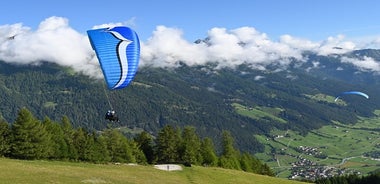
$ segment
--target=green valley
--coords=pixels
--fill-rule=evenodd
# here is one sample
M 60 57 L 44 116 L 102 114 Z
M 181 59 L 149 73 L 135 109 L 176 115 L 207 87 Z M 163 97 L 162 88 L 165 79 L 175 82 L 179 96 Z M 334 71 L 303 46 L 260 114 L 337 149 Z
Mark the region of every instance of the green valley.
M 331 125 L 323 126 L 322 128 L 311 131 L 305 136 L 291 130 L 284 131 L 282 130 L 274 130 L 268 135 L 255 135 L 265 146 L 265 152 L 256 154 L 256 156 L 264 161 L 271 166 L 279 177 L 301 177 L 300 170 L 303 170 L 302 177 L 308 174 L 315 175 L 316 169 L 326 169 L 326 176 L 329 173 L 333 175 L 339 172 L 367 174 L 379 168 L 380 164 L 380 134 L 379 130 L 380 124 L 380 119 L 376 117 L 374 118 L 363 118 L 357 123 L 353 125 L 348 125 L 336 122 Z

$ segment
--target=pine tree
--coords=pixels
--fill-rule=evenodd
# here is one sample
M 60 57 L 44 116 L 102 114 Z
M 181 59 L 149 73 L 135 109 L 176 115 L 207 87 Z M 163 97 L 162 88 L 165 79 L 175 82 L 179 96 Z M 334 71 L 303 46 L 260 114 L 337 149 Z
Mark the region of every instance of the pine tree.
M 171 125 L 165 125 L 159 132 L 156 140 L 157 152 L 157 158 L 159 163 L 175 163 L 179 161 L 179 155 L 178 153 L 180 140 L 181 142 L 179 131 L 174 129 Z
M 252 172 L 259 174 L 264 174 L 263 170 L 266 170 L 265 166 L 263 164 L 260 160 L 255 157 L 252 156 L 251 160 L 252 168 L 253 171 Z
M 143 152 L 140 148 L 139 149 L 138 143 L 133 140 L 129 140 L 129 145 L 132 151 L 132 153 L 135 159 L 135 162 L 139 164 L 145 164 L 143 165 L 147 164 L 147 160 L 144 153 Z
M 155 160 L 153 140 L 152 136 L 148 133 L 144 131 L 143 131 L 134 139 L 137 144 L 139 148 L 144 154 L 146 158 L 148 163 L 151 164 L 155 162 Z
M 251 155 L 247 153 L 243 153 L 241 156 L 240 161 L 241 169 L 244 171 L 249 172 L 253 172 L 253 166 L 254 168 L 253 163 L 254 165 L 253 160 Z
M 34 117 L 30 111 L 23 107 L 19 112 L 17 117 L 11 128 L 12 137 L 11 150 L 11 156 L 15 158 L 24 159 L 39 159 L 48 157 L 48 152 L 46 152 L 49 144 L 48 135 L 43 125 Z
M 199 165 L 202 161 L 202 159 L 200 151 L 200 140 L 195 131 L 195 127 L 186 126 L 183 131 L 182 134 L 182 141 L 180 154 L 181 158 L 181 161 L 186 165 L 197 164 Z
M 233 169 L 237 169 L 239 170 L 241 169 L 239 159 L 240 153 L 234 147 L 234 142 L 233 138 L 230 133 L 230 132 L 224 130 L 222 133 L 222 154 L 219 161 L 219 166 L 225 168 Z
M 73 139 L 73 143 L 74 147 L 77 151 L 78 155 L 78 159 L 84 161 L 89 161 L 91 158 L 89 151 L 90 153 L 90 147 L 93 146 L 94 142 L 92 142 L 88 141 L 87 136 L 87 132 L 82 128 L 78 128 L 75 132 L 74 130 Z
M 105 138 L 107 144 L 107 148 L 110 155 L 110 160 L 114 162 L 123 162 L 132 163 L 136 162 L 136 160 L 133 154 L 133 152 L 128 141 L 128 139 L 117 130 L 113 129 L 115 130 L 108 130 L 103 133 L 103 135 Z
M 215 147 L 211 138 L 205 137 L 207 138 L 203 139 L 201 147 L 202 149 L 201 148 L 202 159 L 203 157 L 202 165 L 207 166 L 217 166 L 218 162 L 218 158 L 215 149 Z
M 48 136 L 50 140 L 49 144 L 50 150 L 46 150 L 50 153 L 48 154 L 48 158 L 53 159 L 63 159 L 68 158 L 68 148 L 66 142 L 65 143 L 64 133 L 61 126 L 56 122 L 51 121 L 49 117 L 45 117 L 43 123 L 43 125 L 48 133 Z
M 95 133 L 92 133 L 90 137 L 88 138 L 93 139 L 94 143 L 93 152 L 92 151 L 90 155 L 89 153 L 89 160 L 96 163 L 102 163 L 109 162 L 111 159 L 108 152 L 107 147 L 106 141 L 104 137 L 105 136 L 100 135 L 98 136 L 97 137 Z
M 82 128 L 79 128 L 74 135 L 75 140 L 74 141 L 75 146 L 78 151 L 79 160 L 87 161 L 97 163 L 102 163 L 106 162 L 110 160 L 106 144 L 104 138 L 100 136 L 98 138 L 95 133 L 90 133 L 86 131 Z
M 9 153 L 10 149 L 10 129 L 9 125 L 5 120 L 1 119 L 0 120 L 0 156 L 5 156 Z
M 275 176 L 275 174 L 271 168 L 265 163 L 263 163 L 261 167 L 261 172 L 259 174 L 271 176 Z
M 135 157 L 133 148 L 131 146 L 131 141 L 128 139 L 123 135 L 119 132 L 119 136 L 120 135 L 122 136 L 121 143 L 121 144 L 118 150 L 119 150 L 120 155 L 124 161 L 124 162 L 129 163 L 136 163 L 136 157 Z
M 62 118 L 62 122 L 61 127 L 64 135 L 64 139 L 66 143 L 67 147 L 67 154 L 65 152 L 64 155 L 69 155 L 68 156 L 67 158 L 71 160 L 78 160 L 78 150 L 75 148 L 74 143 L 74 134 L 75 130 L 74 130 L 70 121 L 68 117 L 67 116 L 63 116 Z

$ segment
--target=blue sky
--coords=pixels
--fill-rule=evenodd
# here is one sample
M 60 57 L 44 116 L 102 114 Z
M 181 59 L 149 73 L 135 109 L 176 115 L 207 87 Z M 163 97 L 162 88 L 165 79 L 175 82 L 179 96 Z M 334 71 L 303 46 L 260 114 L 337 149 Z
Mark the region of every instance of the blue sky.
M 141 45 L 140 65 L 163 67 L 176 67 L 180 61 L 190 65 L 200 65 L 210 62 L 216 62 L 218 67 L 234 67 L 244 62 L 254 68 L 263 70 L 269 65 L 277 64 L 280 68 L 285 68 L 290 62 L 289 58 L 295 58 L 301 61 L 307 60 L 301 55 L 305 51 L 312 51 L 320 55 L 339 54 L 363 48 L 380 48 L 380 1 L 374 0 L 242 0 L 120 0 L 105 1 L 95 0 L 90 1 L 82 0 L 47 1 L 43 0 L 14 0 L 12 1 L 2 1 L 0 9 L 1 14 L 0 25 L 0 60 L 28 64 L 42 61 L 50 61 L 82 71 L 90 73 L 98 69 L 97 60 L 87 38 L 86 31 L 97 26 L 105 26 L 124 25 L 133 28 L 140 37 Z M 362 59 L 344 58 L 341 62 L 350 62 L 363 70 L 380 72 L 380 62 L 367 57 Z M 203 39 L 208 37 L 210 45 L 193 43 L 198 39 Z M 320 67 L 318 63 L 314 63 L 315 67 Z
M 335 36 L 342 33 L 348 37 L 363 37 L 380 35 L 380 1 L 372 0 L 247 0 L 182 0 L 178 1 L 168 0 L 118 0 L 106 1 L 94 0 L 90 1 L 82 0 L 49 1 L 41 0 L 15 0 L 2 2 L 0 25 L 19 23 L 35 29 L 41 21 L 52 16 L 66 17 L 71 27 L 76 30 L 83 33 L 95 25 L 117 22 L 122 22 L 135 29 L 143 41 L 149 38 L 154 30 L 159 25 L 181 29 L 186 39 L 190 41 L 207 36 L 207 32 L 212 28 L 219 27 L 234 29 L 245 26 L 253 27 L 259 31 L 266 34 L 272 39 L 277 39 L 282 35 L 287 34 L 316 41 L 325 39 L 330 36 Z

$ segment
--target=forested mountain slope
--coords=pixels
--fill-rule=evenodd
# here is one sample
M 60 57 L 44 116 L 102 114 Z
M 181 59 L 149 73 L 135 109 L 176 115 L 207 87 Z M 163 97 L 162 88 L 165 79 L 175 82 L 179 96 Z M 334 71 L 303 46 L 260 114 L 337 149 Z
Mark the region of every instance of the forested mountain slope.
M 361 68 L 349 62 L 341 62 L 346 59 L 369 57 L 379 60 L 380 50 L 361 50 L 343 55 L 320 56 L 312 53 L 305 53 L 306 61 L 294 61 L 290 67 L 281 69 L 269 65 L 267 70 L 258 70 L 244 64 L 234 68 L 215 68 L 212 63 L 205 66 L 191 66 L 182 65 L 176 68 L 157 68 L 141 67 L 131 85 L 122 90 L 110 91 L 105 88 L 104 81 L 76 73 L 73 73 L 71 69 L 48 63 L 36 66 L 24 65 L 16 65 L 0 62 L 0 115 L 9 122 L 13 122 L 18 110 L 22 107 L 27 107 L 39 118 L 47 116 L 58 121 L 64 114 L 69 117 L 73 125 L 100 130 L 108 126 L 126 126 L 130 128 L 138 128 L 156 134 L 158 129 L 168 124 L 182 127 L 186 125 L 193 125 L 200 135 L 214 138 L 217 144 L 223 130 L 229 130 L 234 137 L 238 147 L 242 150 L 252 152 L 263 152 L 263 146 L 255 139 L 254 134 L 267 134 L 273 129 L 294 130 L 304 134 L 311 130 L 336 121 L 347 124 L 356 122 L 358 116 L 373 117 L 373 111 L 379 108 L 380 100 L 377 96 L 379 89 L 379 76 L 369 68 Z M 334 102 L 335 95 L 348 90 L 357 90 L 365 92 L 370 96 L 369 100 L 351 95 L 341 103 Z M 104 119 L 104 114 L 111 107 L 115 109 L 120 117 L 121 122 L 117 124 L 111 124 Z M 243 115 L 237 111 L 237 107 L 251 109 L 254 115 Z

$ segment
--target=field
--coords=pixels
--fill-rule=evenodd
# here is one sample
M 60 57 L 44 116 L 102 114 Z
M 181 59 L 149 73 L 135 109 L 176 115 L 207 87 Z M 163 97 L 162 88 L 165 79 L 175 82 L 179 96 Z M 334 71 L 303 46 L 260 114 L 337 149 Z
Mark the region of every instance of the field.
M 251 118 L 254 119 L 268 118 L 274 121 L 281 123 L 286 123 L 286 120 L 285 120 L 278 117 L 276 116 L 284 110 L 279 108 L 260 107 L 258 106 L 250 108 L 244 106 L 237 103 L 233 103 L 232 106 L 234 106 L 235 110 L 240 114 Z
M 305 136 L 301 136 L 297 132 L 289 131 L 273 131 L 271 137 L 261 136 L 256 136 L 262 143 L 266 145 L 266 152 L 255 155 L 259 158 L 264 161 L 274 169 L 279 177 L 289 177 L 291 165 L 296 162 L 301 158 L 309 160 L 316 164 L 324 166 L 349 169 L 362 174 L 366 174 L 379 168 L 380 164 L 380 159 L 368 156 L 367 153 L 380 153 L 380 133 L 378 127 L 380 127 L 380 121 L 372 119 L 363 119 L 355 125 L 344 125 L 335 121 L 333 125 L 325 126 L 317 130 L 312 131 Z M 306 168 L 311 165 L 305 165 Z
M 4 184 L 11 184 L 16 183 L 21 184 L 26 183 L 30 184 L 51 183 L 68 183 L 72 184 L 79 183 L 94 183 L 98 184 L 109 183 L 115 184 L 119 183 L 128 184 L 135 184 L 153 183 L 157 184 L 184 183 L 208 183 L 206 184 L 235 183 L 244 184 L 244 183 L 267 184 L 277 183 L 288 184 L 295 184 L 300 182 L 284 179 L 248 173 L 240 171 L 217 168 L 196 167 L 186 167 L 181 171 L 164 171 L 156 169 L 152 166 L 145 166 L 122 164 L 117 165 L 113 164 L 101 164 L 79 163 L 55 161 L 29 161 L 0 158 L 0 181 Z
M 265 152 L 254 155 L 269 165 L 276 173 L 278 177 L 288 178 L 292 176 L 292 172 L 299 170 L 320 167 L 332 167 L 343 172 L 366 174 L 379 168 L 380 166 L 380 110 L 374 111 L 375 117 L 369 118 L 360 117 L 358 122 L 353 125 L 346 125 L 339 122 L 332 122 L 332 124 L 310 132 L 305 136 L 301 135 L 297 132 L 289 130 L 286 131 L 274 130 L 268 135 L 254 135 L 259 141 L 265 145 Z M 255 119 L 259 119 L 264 117 L 278 123 L 286 123 L 286 121 L 277 117 L 277 115 L 282 109 L 275 108 L 253 107 L 249 108 L 239 104 L 233 104 L 237 112 L 242 115 Z M 319 101 L 334 102 L 334 97 L 323 95 L 308 96 Z M 341 105 L 345 105 L 343 101 L 337 100 Z

